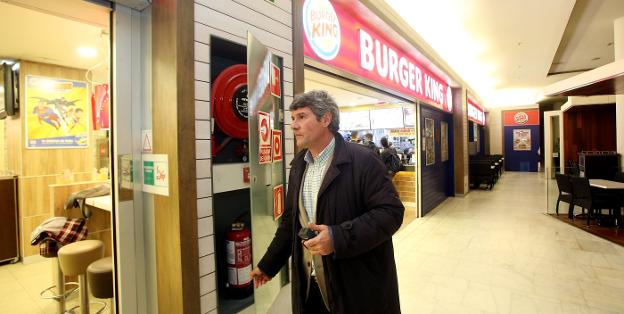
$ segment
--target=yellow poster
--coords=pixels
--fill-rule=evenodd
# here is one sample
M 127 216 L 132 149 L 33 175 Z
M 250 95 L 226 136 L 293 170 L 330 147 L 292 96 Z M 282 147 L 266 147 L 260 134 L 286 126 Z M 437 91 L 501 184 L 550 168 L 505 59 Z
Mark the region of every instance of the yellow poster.
M 88 91 L 86 82 L 27 75 L 26 80 L 25 102 L 26 106 L 25 114 L 26 140 L 26 147 L 30 149 L 59 148 L 86 148 L 88 144 Z

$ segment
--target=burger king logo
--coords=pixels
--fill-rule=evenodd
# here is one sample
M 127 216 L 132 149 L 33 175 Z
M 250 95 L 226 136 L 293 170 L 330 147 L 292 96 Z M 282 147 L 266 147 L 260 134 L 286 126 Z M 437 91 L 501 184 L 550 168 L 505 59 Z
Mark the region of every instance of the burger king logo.
M 453 102 L 452 91 L 450 85 L 449 87 L 448 85 L 446 94 L 447 100 L 447 111 L 452 112 L 453 110 Z
M 528 122 L 529 118 L 528 114 L 527 114 L 524 112 L 519 112 L 514 115 L 514 119 L 515 123 L 520 124 L 525 124 Z
M 306 0 L 303 7 L 304 32 L 310 46 L 317 56 L 324 60 L 328 61 L 334 59 L 340 50 L 341 40 L 340 24 L 336 13 L 331 3 L 327 0 Z

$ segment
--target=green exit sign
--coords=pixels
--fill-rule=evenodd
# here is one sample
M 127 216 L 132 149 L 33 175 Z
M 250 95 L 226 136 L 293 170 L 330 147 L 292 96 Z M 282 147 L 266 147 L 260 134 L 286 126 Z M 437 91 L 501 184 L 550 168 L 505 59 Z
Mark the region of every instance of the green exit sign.
M 270 3 L 275 4 L 275 0 L 265 0 L 265 1 Z

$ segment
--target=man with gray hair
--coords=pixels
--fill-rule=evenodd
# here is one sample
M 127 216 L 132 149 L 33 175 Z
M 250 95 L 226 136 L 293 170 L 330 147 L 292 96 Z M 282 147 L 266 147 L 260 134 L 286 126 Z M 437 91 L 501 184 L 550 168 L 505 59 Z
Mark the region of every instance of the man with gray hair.
M 339 133 L 339 113 L 337 103 L 324 91 L 311 91 L 296 97 L 290 106 L 293 132 L 298 146 L 301 150 L 292 161 L 284 213 L 281 222 L 267 251 L 251 274 L 256 288 L 270 280 L 287 262 L 292 255 L 292 307 L 294 313 L 400 313 L 397 277 L 392 240 L 392 236 L 399 228 L 403 220 L 404 208 L 379 158 L 365 146 L 346 142 Z

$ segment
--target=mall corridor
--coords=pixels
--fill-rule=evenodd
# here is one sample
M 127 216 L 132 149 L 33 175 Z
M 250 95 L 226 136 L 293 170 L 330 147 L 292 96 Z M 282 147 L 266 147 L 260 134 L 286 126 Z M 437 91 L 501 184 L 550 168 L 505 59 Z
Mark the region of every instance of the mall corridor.
M 554 219 L 544 214 L 545 200 L 545 184 L 541 173 L 506 172 L 492 191 L 480 190 L 471 192 L 465 197 L 449 198 L 433 212 L 413 222 L 395 235 L 395 248 L 399 278 L 402 312 L 408 313 L 624 313 L 624 248 Z

